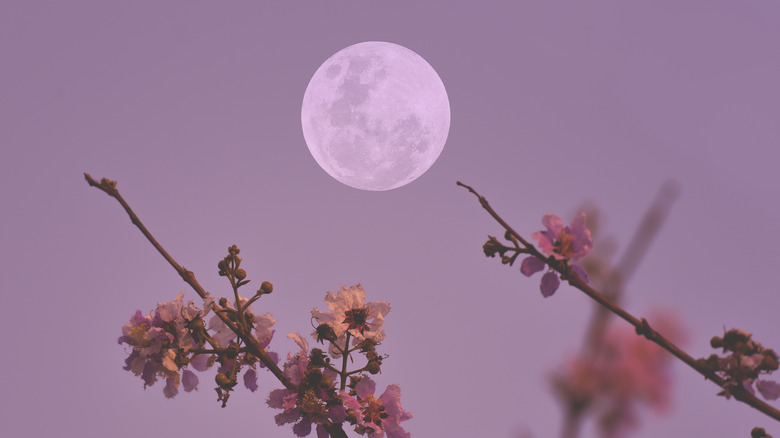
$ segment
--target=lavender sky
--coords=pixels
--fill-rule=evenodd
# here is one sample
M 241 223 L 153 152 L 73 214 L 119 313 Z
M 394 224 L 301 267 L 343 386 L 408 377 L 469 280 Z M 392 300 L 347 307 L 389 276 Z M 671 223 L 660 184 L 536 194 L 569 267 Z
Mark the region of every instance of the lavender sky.
M 548 210 L 570 219 L 584 200 L 596 202 L 606 217 L 605 231 L 624 247 L 660 185 L 671 178 L 680 184 L 680 197 L 628 289 L 625 306 L 636 315 L 667 307 L 681 315 L 689 334 L 688 349 L 696 357 L 709 355 L 708 338 L 736 325 L 766 345 L 780 348 L 777 273 L 780 112 L 780 5 L 771 1 L 539 2 L 500 1 L 304 2 L 33 2 L 4 0 L 0 6 L 0 265 L 4 303 L 0 435 L 8 437 L 69 436 L 218 436 L 223 430 L 248 436 L 292 437 L 290 427 L 276 427 L 264 398 L 280 384 L 264 373 L 257 394 L 238 389 L 226 409 L 219 408 L 208 373 L 198 391 L 166 400 L 159 385 L 143 390 L 141 379 L 122 369 L 126 352 L 115 340 L 135 309 L 146 311 L 184 291 L 197 298 L 132 225 L 118 204 L 83 181 L 82 172 L 119 181 L 119 189 L 163 245 L 215 295 L 230 292 L 215 266 L 230 244 L 239 244 L 250 280 L 274 282 L 275 292 L 254 309 L 273 312 L 278 321 L 272 348 L 284 355 L 296 347 L 283 336 L 291 330 L 310 331 L 310 310 L 341 285 L 363 284 L 370 299 L 392 303 L 381 351 L 389 354 L 377 383 L 401 383 L 404 407 L 416 415 L 405 427 L 416 437 L 512 437 L 526 432 L 537 438 L 558 435 L 561 412 L 549 389 L 548 376 L 577 350 L 593 305 L 580 293 L 566 285 L 548 300 L 539 295 L 538 282 L 483 256 L 481 243 L 502 231 L 455 180 L 472 184 L 519 231 L 529 237 Z M 324 60 L 347 45 L 373 40 L 398 43 L 417 52 L 435 68 L 447 88 L 453 117 L 447 145 L 432 169 L 411 184 L 388 192 L 362 192 L 337 182 L 320 169 L 305 146 L 300 124 L 300 104 L 310 77 Z M 745 436 L 759 424 L 780 435 L 778 424 L 746 406 L 714 396 L 718 388 L 677 363 L 673 410 L 666 417 L 645 412 L 638 436 Z

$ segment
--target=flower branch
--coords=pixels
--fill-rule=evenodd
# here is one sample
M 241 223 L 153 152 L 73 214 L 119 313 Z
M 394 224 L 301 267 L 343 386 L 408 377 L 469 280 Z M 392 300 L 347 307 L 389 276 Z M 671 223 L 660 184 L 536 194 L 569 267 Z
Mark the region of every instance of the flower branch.
M 209 300 L 210 296 L 196 280 L 194 273 L 180 266 L 151 234 L 121 195 L 116 187 L 116 182 L 104 178 L 98 183 L 89 174 L 84 173 L 85 178 L 90 186 L 97 188 L 118 201 L 130 217 L 131 221 L 183 279 L 203 300 Z M 259 342 L 244 331 L 239 329 L 236 324 L 227 317 L 222 309 L 215 302 L 214 310 L 221 320 L 232 330 L 240 336 L 250 350 L 277 378 L 287 388 L 294 388 L 294 386 L 269 356 Z
M 316 308 L 310 312 L 319 324 L 312 335 L 318 342 L 328 342 L 330 346 L 328 353 L 316 348 L 309 351 L 308 342 L 297 331 L 287 335 L 301 348 L 299 352 L 289 355 L 282 369 L 277 365 L 278 355 L 267 348 L 275 332 L 270 328 L 276 322 L 270 313 L 255 315 L 250 308 L 259 298 L 273 291 L 273 285 L 265 280 L 251 298 L 243 298 L 238 290 L 249 283 L 246 272 L 241 266 L 240 251 L 236 245 L 228 247 L 228 255 L 217 263 L 219 275 L 227 278 L 232 290 L 233 299 L 221 298 L 217 301 L 199 285 L 193 273 L 180 266 L 149 232 L 116 189 L 116 183 L 103 178 L 99 183 L 84 173 L 87 182 L 117 200 L 147 239 L 204 301 L 204 310 L 197 308 L 191 300 L 185 304 L 182 291 L 173 301 L 158 303 L 157 309 L 145 315 L 138 310 L 123 328 L 119 343 L 133 347 L 124 367 L 144 380 L 144 387 L 152 385 L 161 375 L 166 381 L 164 396 L 171 398 L 177 395 L 180 383 L 187 392 L 197 389 L 198 378 L 188 367 L 204 371 L 219 361 L 216 377 L 218 400 L 225 406 L 243 368 L 243 384 L 253 393 L 257 388 L 257 366 L 269 369 L 285 388 L 272 390 L 265 402 L 271 407 L 284 410 L 275 417 L 277 425 L 293 423 L 293 432 L 300 437 L 308 436 L 315 426 L 318 437 L 347 438 L 343 425 L 346 421 L 358 432 L 372 438 L 392 437 L 407 438 L 411 435 L 399 424 L 413 417 L 401 408 L 399 385 L 389 385 L 384 394 L 374 398 L 375 383 L 367 374 L 379 374 L 384 357 L 377 354 L 376 348 L 385 335 L 381 327 L 391 307 L 384 301 L 366 303 L 363 286 L 342 287 L 337 294 L 327 292 L 325 300 L 331 311 L 323 312 Z M 348 365 L 356 351 L 365 356 L 367 363 L 361 368 L 349 370 Z M 341 370 L 331 365 L 331 359 L 342 358 Z M 203 319 L 210 310 L 215 312 L 207 327 Z
M 587 275 L 576 265 L 569 264 L 569 260 L 576 260 L 586 254 L 592 244 L 589 233 L 584 227 L 584 216 L 575 218 L 571 226 L 564 228 L 557 217 L 548 214 L 543 222 L 549 229 L 534 234 L 540 245 L 551 256 L 546 256 L 518 233 L 491 207 L 486 198 L 468 185 L 456 182 L 477 197 L 481 205 L 505 230 L 507 239 L 514 243 L 515 247 L 505 246 L 491 236 L 483 248 L 487 256 L 502 255 L 502 263 L 511 264 L 519 253 L 525 253 L 531 256 L 523 261 L 521 272 L 527 276 L 548 267 L 550 271 L 542 278 L 541 290 L 544 296 L 550 296 L 558 287 L 557 275 L 607 309 L 633 326 L 637 334 L 643 336 L 666 350 L 724 390 L 719 395 L 732 396 L 776 420 L 780 421 L 780 410 L 757 398 L 752 392 L 751 385 L 760 372 L 768 373 L 778 369 L 776 352 L 764 348 L 750 339 L 750 335 L 741 331 L 729 331 L 722 339 L 713 339 L 712 346 L 732 353 L 727 358 L 719 358 L 714 355 L 707 359 L 695 359 L 651 327 L 646 318 L 637 318 L 616 304 L 600 292 L 588 285 Z M 771 381 L 758 381 L 758 390 L 767 398 L 776 399 L 780 394 L 780 385 Z M 507 262 L 506 252 L 515 251 Z M 727 346 L 724 341 L 727 337 L 734 340 Z

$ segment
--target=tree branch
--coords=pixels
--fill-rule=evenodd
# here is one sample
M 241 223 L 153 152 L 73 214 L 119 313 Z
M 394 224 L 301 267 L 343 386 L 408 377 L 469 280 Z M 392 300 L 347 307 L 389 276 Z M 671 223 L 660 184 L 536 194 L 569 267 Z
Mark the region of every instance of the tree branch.
M 172 257 L 151 234 L 120 194 L 116 188 L 116 182 L 104 178 L 98 183 L 89 174 L 84 173 L 85 178 L 90 186 L 97 188 L 118 201 L 130 217 L 131 221 L 142 233 L 146 238 L 174 269 L 181 277 L 202 299 L 207 300 L 210 296 L 197 281 L 193 272 L 187 270 L 177 263 Z M 249 351 L 258 358 L 277 378 L 286 388 L 295 390 L 297 388 L 285 375 L 255 338 L 249 333 L 244 333 L 235 323 L 225 316 L 226 314 L 216 301 L 213 305 L 216 314 L 224 323 L 244 341 Z
M 666 350 L 702 375 L 716 384 L 739 400 L 760 411 L 775 420 L 780 421 L 780 411 L 772 406 L 759 399 L 742 386 L 727 386 L 726 380 L 717 375 L 703 360 L 696 360 L 652 328 L 646 319 L 635 317 L 614 303 L 601 293 L 585 283 L 576 275 L 571 275 L 570 269 L 566 263 L 544 256 L 532 245 L 526 241 L 515 231 L 492 209 L 487 200 L 471 187 L 458 181 L 457 185 L 464 187 L 476 196 L 484 209 L 509 233 L 525 245 L 529 254 L 538 258 L 551 268 L 560 274 L 562 279 L 566 280 L 571 285 L 584 293 L 608 310 L 635 327 L 637 334 L 643 336 Z

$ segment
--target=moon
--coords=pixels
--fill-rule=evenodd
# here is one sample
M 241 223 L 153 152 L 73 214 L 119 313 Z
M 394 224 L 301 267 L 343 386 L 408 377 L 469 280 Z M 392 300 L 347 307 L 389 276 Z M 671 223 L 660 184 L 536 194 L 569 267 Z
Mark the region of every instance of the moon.
M 430 168 L 442 152 L 449 132 L 450 120 L 449 100 L 444 86 L 436 71 L 421 57 L 410 49 L 393 43 L 372 41 L 352 45 L 341 50 L 326 60 L 313 75 L 304 94 L 301 113 L 302 128 L 305 141 L 313 157 L 322 169 L 335 179 L 347 185 L 361 190 L 382 191 L 401 187 L 415 180 Z

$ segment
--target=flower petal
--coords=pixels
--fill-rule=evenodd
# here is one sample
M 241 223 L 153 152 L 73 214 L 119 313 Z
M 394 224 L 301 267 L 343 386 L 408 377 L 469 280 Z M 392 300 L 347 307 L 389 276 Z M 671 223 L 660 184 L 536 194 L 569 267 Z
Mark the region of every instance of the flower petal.
M 520 269 L 521 273 L 528 277 L 539 271 L 543 270 L 545 266 L 544 262 L 538 258 L 534 256 L 529 256 L 522 261 Z
M 369 395 L 373 395 L 375 392 L 376 384 L 371 378 L 367 377 L 363 377 L 358 383 L 355 387 L 356 394 L 361 400 Z
M 190 392 L 193 390 L 197 390 L 197 386 L 199 382 L 199 380 L 196 374 L 190 370 L 183 370 L 181 380 L 183 387 L 186 392 Z
M 774 381 L 766 380 L 757 380 L 756 387 L 761 394 L 764 399 L 771 400 L 777 400 L 780 396 L 780 384 Z
M 257 379 L 257 375 L 256 371 L 252 368 L 251 368 L 245 372 L 243 378 L 245 387 L 251 391 L 251 392 L 255 392 L 258 388 Z
M 540 288 L 542 295 L 546 298 L 554 294 L 560 284 L 560 281 L 557 275 L 554 271 L 547 271 L 542 278 Z

